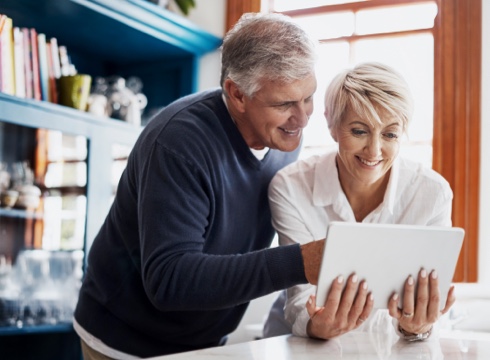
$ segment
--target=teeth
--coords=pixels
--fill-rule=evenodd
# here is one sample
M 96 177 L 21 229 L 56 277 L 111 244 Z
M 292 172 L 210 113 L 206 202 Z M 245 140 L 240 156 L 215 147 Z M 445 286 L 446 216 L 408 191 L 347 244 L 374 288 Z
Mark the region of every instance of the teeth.
M 368 161 L 364 159 L 360 158 L 358 159 L 364 164 L 368 166 L 374 166 L 380 163 L 381 162 L 380 160 L 376 161 Z
M 297 129 L 295 130 L 290 130 L 283 128 L 281 128 L 283 131 L 289 134 L 295 134 L 299 131 Z

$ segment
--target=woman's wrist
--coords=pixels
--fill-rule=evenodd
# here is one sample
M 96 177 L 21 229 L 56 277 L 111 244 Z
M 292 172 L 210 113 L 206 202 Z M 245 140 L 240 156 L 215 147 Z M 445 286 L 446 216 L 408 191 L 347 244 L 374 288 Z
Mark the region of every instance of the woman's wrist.
M 430 327 L 428 331 L 421 333 L 412 333 L 405 330 L 398 323 L 398 332 L 401 337 L 405 340 L 411 342 L 416 341 L 420 341 L 425 340 L 430 337 L 432 331 L 432 327 Z

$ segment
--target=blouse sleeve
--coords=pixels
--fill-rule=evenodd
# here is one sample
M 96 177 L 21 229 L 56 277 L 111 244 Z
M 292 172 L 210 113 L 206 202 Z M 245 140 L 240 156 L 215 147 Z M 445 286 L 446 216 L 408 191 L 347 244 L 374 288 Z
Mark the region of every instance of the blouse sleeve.
M 307 222 L 300 211 L 302 202 L 301 199 L 297 198 L 298 191 L 293 191 L 293 185 L 289 179 L 279 172 L 273 179 L 269 187 L 269 200 L 271 209 L 273 226 L 277 230 L 280 245 L 304 244 L 317 239 L 314 239 L 312 234 L 306 226 Z M 287 289 L 287 297 L 284 310 L 285 314 L 285 318 L 292 326 L 292 333 L 297 336 L 307 337 L 306 327 L 309 320 L 309 316 L 305 306 L 310 294 L 315 293 L 316 287 L 310 284 L 303 284 L 294 286 Z

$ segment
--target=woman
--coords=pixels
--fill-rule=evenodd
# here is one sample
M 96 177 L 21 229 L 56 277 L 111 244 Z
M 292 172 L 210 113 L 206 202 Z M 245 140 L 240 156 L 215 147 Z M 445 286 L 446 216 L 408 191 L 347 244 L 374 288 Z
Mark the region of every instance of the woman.
M 302 244 L 325 237 L 328 222 L 335 221 L 451 226 L 452 190 L 442 176 L 420 164 L 398 157 L 402 138 L 407 129 L 413 109 L 410 91 L 406 82 L 394 69 L 379 63 L 363 63 L 336 76 L 327 89 L 325 97 L 325 114 L 331 135 L 338 145 L 338 151 L 296 162 L 277 173 L 268 188 L 274 228 L 278 231 L 280 245 L 298 243 Z M 339 278 L 329 294 L 325 304 L 315 304 L 315 287 L 311 285 L 298 285 L 287 290 L 285 317 L 295 335 L 328 339 L 358 328 L 368 331 L 392 332 L 393 327 L 397 334 L 409 340 L 421 340 L 427 338 L 440 315 L 448 311 L 455 299 L 451 287 L 444 309 L 439 311 L 439 293 L 436 273 L 423 269 L 418 276 L 418 288 L 415 279 L 409 277 L 405 284 L 402 310 L 397 307 L 399 294 L 394 294 L 388 305 L 388 310 L 377 310 L 372 315 L 373 301 L 366 281 L 357 279 L 363 274 L 353 274 L 347 279 Z M 266 337 L 274 334 L 267 330 L 276 328 L 276 335 L 286 331 L 278 331 L 273 321 L 282 305 L 280 297 L 274 305 L 265 328 Z

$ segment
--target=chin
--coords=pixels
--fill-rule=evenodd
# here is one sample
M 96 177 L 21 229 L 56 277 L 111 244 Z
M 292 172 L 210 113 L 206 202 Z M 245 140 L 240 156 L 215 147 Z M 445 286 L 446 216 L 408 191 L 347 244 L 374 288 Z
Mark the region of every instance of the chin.
M 295 144 L 292 144 L 284 145 L 276 147 L 276 149 L 285 152 L 291 152 L 297 149 L 300 144 L 299 142 Z M 273 148 L 272 146 L 271 148 Z

